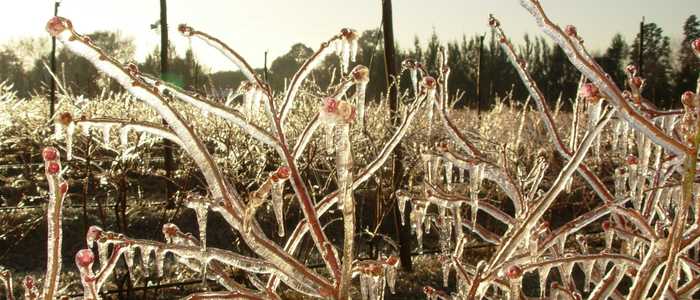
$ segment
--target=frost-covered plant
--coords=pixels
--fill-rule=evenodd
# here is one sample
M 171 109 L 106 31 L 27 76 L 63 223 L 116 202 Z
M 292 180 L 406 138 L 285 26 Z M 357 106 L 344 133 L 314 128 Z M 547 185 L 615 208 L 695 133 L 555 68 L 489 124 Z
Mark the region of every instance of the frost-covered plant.
M 95 256 L 90 249 L 80 250 L 75 259 L 82 279 L 86 299 L 98 299 L 100 289 L 113 270 L 115 261 L 123 257 L 129 266 L 133 265 L 133 257 L 138 252 L 147 270 L 152 252 L 158 273 L 162 276 L 165 256 L 172 253 L 181 263 L 201 272 L 204 278 L 209 278 L 209 272 L 215 272 L 217 280 L 230 292 L 194 294 L 191 298 L 277 298 L 279 283 L 284 282 L 289 288 L 313 297 L 347 298 L 352 277 L 360 275 L 367 265 L 380 268 L 380 275 L 387 277 L 392 288 L 398 260 L 391 255 L 378 261 L 355 261 L 353 242 L 355 235 L 353 191 L 380 169 L 407 130 L 426 97 L 419 94 L 407 110 L 402 123 L 374 159 L 355 175 L 350 137 L 350 126 L 358 117 L 355 106 L 364 107 L 364 91 L 368 81 L 368 69 L 358 65 L 349 73 L 349 64 L 357 51 L 357 33 L 347 28 L 321 45 L 320 49 L 302 65 L 279 103 L 268 87 L 240 55 L 219 40 L 185 25 L 178 27 L 184 36 L 200 39 L 216 48 L 238 65 L 249 80 L 243 89 L 245 112 L 189 93 L 169 84 L 143 74 L 132 64 L 122 65 L 94 45 L 90 40 L 75 32 L 69 19 L 57 17 L 48 21 L 47 30 L 73 52 L 84 57 L 123 86 L 135 97 L 152 107 L 170 127 L 135 120 L 76 118 L 69 115 L 59 119 L 56 135 L 64 137 L 69 145 L 77 125 L 89 130 L 99 128 L 107 138 L 112 128 L 118 127 L 123 144 L 129 142 L 128 135 L 132 130 L 171 140 L 189 154 L 202 173 L 208 185 L 209 194 L 188 196 L 186 205 L 195 211 L 200 226 L 199 239 L 183 238 L 174 225 L 164 227 L 167 243 L 132 239 L 94 227 L 88 232 L 87 245 L 97 244 L 100 266 L 96 273 L 93 269 Z M 246 195 L 240 195 L 222 174 L 221 170 L 195 130 L 173 107 L 170 98 L 179 100 L 201 110 L 203 114 L 214 115 L 234 124 L 242 131 L 274 150 L 279 156 L 282 165 L 261 183 L 258 189 Z M 336 44 L 346 75 L 336 89 L 317 105 L 319 111 L 299 137 L 295 146 L 290 145 L 285 123 L 294 105 L 299 88 L 314 66 L 324 57 L 332 43 Z M 335 140 L 337 190 L 317 202 L 313 201 L 297 166 L 297 160 L 304 151 L 312 136 L 321 124 L 329 129 L 326 133 Z M 270 200 L 279 223 L 284 222 L 282 212 L 286 183 L 291 185 L 305 218 L 290 235 L 284 248 L 271 240 L 262 231 L 255 216 L 256 208 Z M 221 215 L 260 258 L 243 256 L 226 250 L 206 246 L 206 218 L 210 209 Z M 344 215 L 345 237 L 342 251 L 338 251 L 328 239 L 318 218 L 336 203 Z M 307 267 L 292 254 L 306 232 L 311 234 L 318 253 L 325 263 L 330 278 Z M 221 271 L 221 265 L 250 271 L 252 287 L 230 282 Z M 267 120 L 257 124 L 252 117 L 258 114 L 256 103 L 261 103 Z M 354 105 L 344 99 L 351 86 L 355 86 Z M 285 235 L 281 224 L 277 234 Z M 372 271 L 372 281 L 379 272 Z
M 523 291 L 523 280 L 538 278 L 540 298 L 548 294 L 553 299 L 622 299 L 689 299 L 700 289 L 700 278 L 697 259 L 700 237 L 700 202 L 694 199 L 699 187 L 695 182 L 700 125 L 697 114 L 700 101 L 697 93 L 685 92 L 681 98 L 685 109 L 665 111 L 655 109 L 642 95 L 645 80 L 637 75 L 635 67 L 628 67 L 628 90 L 618 87 L 588 53 L 574 25 L 561 28 L 550 21 L 537 0 L 521 0 L 522 5 L 530 11 L 547 34 L 557 42 L 584 77 L 574 107 L 574 120 L 568 145 L 562 138 L 545 98 L 530 74 L 526 64 L 516 54 L 496 19 L 492 16 L 488 22 L 499 38 L 501 47 L 519 74 L 536 105 L 542 122 L 555 149 L 566 162 L 554 181 L 547 184 L 542 180 L 549 166 L 548 161 L 541 157 L 532 163 L 529 171 L 521 170 L 517 163 L 514 171 L 505 154 L 485 152 L 451 121 L 448 97 L 442 87 L 447 82 L 446 51 L 438 52 L 437 88 L 428 83 L 414 87 L 435 90 L 429 99 L 450 139 L 424 147 L 425 175 L 417 188 L 399 193 L 400 210 L 409 201 L 413 207 L 410 217 L 421 249 L 423 231 L 429 231 L 433 223 L 438 227 L 445 287 L 452 270 L 456 270 L 458 293 L 450 295 L 428 286 L 423 290 L 429 299 L 464 299 L 499 298 L 519 299 L 535 296 L 531 291 Z M 544 216 L 567 189 L 575 173 L 579 174 L 601 200 L 601 205 L 553 229 Z M 612 139 L 606 146 L 615 165 L 614 192 L 596 175 L 603 170 L 589 167 L 596 159 L 586 159 L 587 152 L 600 144 L 599 134 L 614 116 Z M 493 255 L 471 266 L 465 262 L 464 248 L 471 241 L 463 232 L 465 227 L 484 241 L 494 245 Z M 509 198 L 512 212 L 492 204 L 483 197 L 482 180 L 493 182 Z M 456 189 L 453 177 L 454 168 L 469 171 L 469 180 Z M 404 61 L 415 83 L 417 72 L 427 73 L 417 61 Z M 478 223 L 487 216 L 503 224 L 505 229 L 493 229 Z M 575 266 L 585 275 L 582 283 L 573 279 Z M 602 246 L 594 246 L 601 236 L 594 231 L 602 227 Z M 579 126 L 577 119 L 587 119 L 589 126 Z M 632 281 L 631 287 L 621 284 L 626 277 Z M 552 279 L 549 272 L 557 269 L 558 278 Z M 429 213 L 432 206 L 437 206 L 437 215 Z M 469 206 L 468 218 L 464 215 L 463 206 Z M 536 273 L 536 277 L 525 277 L 526 273 Z

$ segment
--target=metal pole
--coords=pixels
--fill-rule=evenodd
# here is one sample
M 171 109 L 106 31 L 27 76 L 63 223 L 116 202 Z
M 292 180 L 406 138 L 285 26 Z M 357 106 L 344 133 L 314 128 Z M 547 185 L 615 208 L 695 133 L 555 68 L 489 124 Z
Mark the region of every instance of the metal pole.
M 167 17 L 167 9 L 166 0 L 160 0 L 160 18 L 161 40 L 161 51 L 160 55 L 161 63 L 161 79 L 167 82 L 167 75 L 169 71 L 169 57 L 168 53 L 169 47 Z M 164 164 L 167 180 L 165 187 L 166 191 L 166 208 L 172 209 L 176 206 L 173 197 L 175 188 L 171 181 L 173 177 L 174 163 L 172 149 L 172 143 L 165 138 L 163 142 L 164 152 Z M 164 119 L 163 122 L 165 124 Z
M 51 80 L 50 85 L 50 100 L 49 119 L 53 118 L 55 111 L 56 94 L 55 96 L 56 88 L 56 83 L 55 79 L 56 71 L 56 38 L 52 36 L 52 45 L 50 65 L 52 75 L 50 76 Z M 55 1 L 54 10 L 54 16 L 58 16 L 58 9 L 60 5 L 60 1 Z
M 400 122 L 400 114 L 398 108 L 398 87 L 391 82 L 397 78 L 396 57 L 396 52 L 394 42 L 394 38 L 392 8 L 392 4 L 391 0 L 382 0 L 382 22 L 384 39 L 385 77 L 387 83 L 390 87 L 387 95 L 389 103 L 392 122 L 396 127 Z M 409 227 L 401 224 L 401 219 L 406 217 L 400 214 L 397 205 L 393 205 L 394 221 L 398 235 L 401 265 L 404 270 L 410 272 L 412 271 L 412 266 L 410 246 L 410 236 Z M 403 181 L 403 171 L 402 160 L 404 156 L 402 146 L 400 143 L 396 148 L 393 163 L 393 186 L 394 190 L 398 189 Z M 410 210 L 405 213 L 410 213 Z

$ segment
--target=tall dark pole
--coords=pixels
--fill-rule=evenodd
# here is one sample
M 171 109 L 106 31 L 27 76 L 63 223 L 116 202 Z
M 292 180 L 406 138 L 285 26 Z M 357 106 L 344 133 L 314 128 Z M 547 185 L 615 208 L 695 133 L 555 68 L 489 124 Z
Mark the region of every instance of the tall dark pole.
M 56 72 L 56 38 L 52 36 L 52 45 L 50 67 L 52 72 L 50 86 L 50 100 L 49 119 L 53 118 L 55 111 L 56 94 L 55 96 L 56 89 L 56 82 L 55 78 Z M 56 0 L 54 7 L 54 16 L 58 16 L 58 8 L 60 4 L 60 0 Z
M 268 74 L 267 61 L 268 51 L 265 51 L 264 54 L 264 81 L 267 81 L 268 79 Z
M 169 71 L 169 57 L 168 53 L 169 47 L 166 0 L 160 0 L 160 18 L 161 40 L 161 51 L 160 55 L 161 63 L 161 79 L 167 81 L 167 75 Z M 174 194 L 175 187 L 172 183 L 173 176 L 174 164 L 172 149 L 172 143 L 166 139 L 163 141 L 164 153 L 164 165 L 166 173 L 167 181 L 165 186 L 166 190 L 166 208 L 174 208 L 175 206 L 173 194 Z
M 638 60 L 638 76 L 643 77 L 643 65 L 644 59 L 643 61 L 644 51 L 644 33 L 645 35 L 644 28 L 645 19 L 646 18 L 642 17 L 642 21 L 640 23 L 640 35 L 639 39 Z
M 390 87 L 387 96 L 388 97 L 392 122 L 395 127 L 399 125 L 400 121 L 400 114 L 398 108 L 398 89 L 397 85 L 391 83 L 397 78 L 396 57 L 396 53 L 394 39 L 392 9 L 392 4 L 391 0 L 382 0 L 382 20 L 384 40 L 385 78 L 387 83 Z M 408 226 L 403 226 L 400 218 L 406 218 L 406 216 L 400 214 L 397 204 L 393 206 L 396 228 L 398 232 L 400 249 L 400 259 L 402 268 L 406 271 L 412 271 L 412 267 L 410 243 L 410 234 Z M 403 181 L 403 170 L 402 161 L 404 156 L 403 152 L 402 145 L 398 144 L 395 151 L 395 156 L 393 160 L 393 191 L 397 190 Z
M 478 63 L 476 83 L 477 104 L 477 113 L 480 117 L 482 103 L 481 82 L 482 61 L 483 49 L 483 45 L 484 35 L 479 36 L 479 46 Z

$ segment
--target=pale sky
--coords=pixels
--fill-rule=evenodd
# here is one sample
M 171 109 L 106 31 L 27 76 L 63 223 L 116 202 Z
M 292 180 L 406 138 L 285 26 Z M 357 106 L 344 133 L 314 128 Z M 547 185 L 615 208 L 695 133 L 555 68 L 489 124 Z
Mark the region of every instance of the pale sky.
M 255 67 L 262 67 L 264 50 L 268 50 L 271 59 L 287 52 L 292 44 L 301 42 L 314 48 L 341 28 L 348 27 L 361 31 L 378 27 L 381 20 L 381 0 L 353 0 L 349 1 L 331 0 L 247 0 L 169 0 L 168 5 L 168 16 L 171 29 L 171 41 L 181 54 L 189 47 L 188 40 L 175 31 L 177 24 L 186 23 L 221 39 L 240 52 Z M 681 40 L 683 23 L 690 14 L 700 14 L 700 0 L 540 0 L 551 19 L 561 25 L 574 24 L 593 51 L 605 49 L 615 33 L 622 33 L 630 43 L 637 31 L 641 17 L 646 16 L 647 21 L 659 24 L 675 44 Z M 402 48 L 412 47 L 414 35 L 425 41 L 434 29 L 444 41 L 460 39 L 462 34 L 471 35 L 488 31 L 487 18 L 489 13 L 493 13 L 500 19 L 505 31 L 517 42 L 521 41 L 524 33 L 539 34 L 533 18 L 520 6 L 518 0 L 393 0 L 395 36 Z M 160 37 L 148 26 L 159 19 L 159 0 L 63 0 L 58 14 L 71 19 L 78 33 L 89 33 L 96 30 L 117 30 L 135 39 L 137 58 L 141 59 L 158 45 Z M 53 0 L 26 0 L 16 1 L 4 0 L 0 12 L 0 44 L 28 36 L 47 36 L 43 26 L 53 13 Z M 214 71 L 236 69 L 216 52 L 199 43 L 193 42 L 192 46 L 196 57 Z

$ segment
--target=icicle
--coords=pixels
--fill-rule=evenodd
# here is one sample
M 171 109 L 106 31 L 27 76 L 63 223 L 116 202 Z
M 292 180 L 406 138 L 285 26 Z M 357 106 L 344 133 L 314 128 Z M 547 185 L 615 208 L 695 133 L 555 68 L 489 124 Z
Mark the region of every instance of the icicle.
M 591 260 L 584 260 L 581 264 L 581 270 L 583 271 L 584 275 L 584 287 L 583 291 L 587 293 L 588 292 L 590 291 L 591 279 L 592 273 L 595 266 L 595 261 Z M 600 271 L 604 273 L 604 270 Z
M 157 275 L 161 279 L 164 275 L 164 269 L 165 253 L 163 250 L 159 249 L 155 252 L 155 260 Z
M 408 193 L 403 190 L 397 190 L 396 193 L 398 209 L 399 209 L 401 222 L 402 226 L 405 225 L 405 219 L 404 215 L 406 206 L 408 201 L 410 200 L 410 195 L 409 197 Z
M 102 269 L 106 266 L 108 259 L 108 255 L 109 243 L 101 241 L 97 241 L 98 249 L 98 253 L 100 261 L 100 265 Z
M 395 289 L 397 274 L 398 264 L 399 262 L 397 257 L 393 256 L 388 259 L 387 260 L 387 264 L 385 268 L 385 277 L 387 284 L 389 287 L 391 293 L 395 295 Z
M 445 175 L 447 191 L 452 191 L 453 189 L 453 165 L 452 161 L 446 161 L 444 166 L 445 168 Z
M 81 123 L 81 131 L 83 135 L 87 137 L 88 136 L 90 135 L 91 124 L 88 122 L 84 122 L 86 123 Z
M 624 167 L 620 167 L 615 169 L 615 176 L 614 180 L 615 190 L 615 197 L 618 202 L 623 200 L 626 195 L 627 191 L 627 175 L 624 171 L 625 169 Z
M 439 233 L 439 244 L 443 255 L 448 258 L 451 252 L 452 227 L 452 223 L 449 217 L 438 217 L 437 222 Z
M 433 216 L 426 216 L 425 220 L 427 220 L 424 223 L 425 233 L 430 233 L 432 228 L 432 224 Z
M 573 268 L 575 264 L 572 260 L 571 262 L 566 262 L 562 263 L 562 267 L 561 270 L 563 271 L 562 278 L 566 278 L 567 282 L 571 280 Z M 574 256 L 570 253 L 567 253 L 564 257 L 566 258 Z
M 361 299 L 364 300 L 368 300 L 369 298 L 369 293 L 371 282 L 370 283 L 371 280 L 370 275 L 366 274 L 365 272 L 361 272 L 359 276 L 360 278 L 360 283 Z
M 414 95 L 418 95 L 419 92 L 418 87 L 418 71 L 415 67 L 408 70 L 411 78 L 412 88 L 413 86 Z
M 359 128 L 364 128 L 365 110 L 365 104 L 366 92 L 367 82 L 361 82 L 356 85 L 355 102 L 357 109 L 357 116 L 358 124 Z
M 332 155 L 335 148 L 334 143 L 334 139 L 335 125 L 330 122 L 327 122 L 325 127 L 326 129 L 326 133 L 325 138 L 327 155 Z
M 537 269 L 539 278 L 539 282 L 540 296 L 542 298 L 544 298 L 546 294 L 546 288 L 547 280 L 549 273 L 551 269 L 549 266 L 544 266 Z
M 469 186 L 470 198 L 472 202 L 471 209 L 471 220 L 473 227 L 477 222 L 477 215 L 479 208 L 479 192 L 483 174 L 483 165 L 477 165 L 471 170 L 470 177 L 470 184 Z
M 448 287 L 449 282 L 449 278 L 452 266 L 452 262 L 450 257 L 449 254 L 445 255 L 443 251 L 443 254 L 441 254 L 439 259 L 442 273 L 443 286 Z
M 75 128 L 76 126 L 74 122 L 70 122 L 66 129 L 66 156 L 67 160 L 72 160 L 73 156 L 73 136 L 75 132 Z
M 111 125 L 105 125 L 102 127 L 103 141 L 103 142 L 105 145 L 109 145 L 110 141 L 110 135 Z
M 54 125 L 54 138 L 58 140 L 60 140 L 63 136 L 63 125 L 59 122 L 55 122 Z
M 589 105 L 587 106 L 588 114 L 588 129 L 590 130 L 594 129 L 596 125 L 600 119 L 602 108 L 603 101 L 599 100 L 594 102 L 589 102 Z
M 285 235 L 284 216 L 284 198 L 283 200 L 284 183 L 286 182 L 281 180 L 273 183 L 271 196 L 272 200 L 273 213 L 274 213 L 277 221 L 278 229 L 278 234 L 281 238 Z
M 132 279 L 133 280 L 135 279 L 134 268 L 133 269 L 134 264 L 135 248 L 134 246 L 128 246 L 128 247 L 124 253 L 124 259 L 127 266 L 127 268 Z
M 414 200 L 412 204 L 412 210 L 411 214 L 413 215 L 412 221 L 414 230 L 416 234 L 418 245 L 418 252 L 422 254 L 423 248 L 423 239 L 422 241 L 423 233 L 423 225 L 425 221 L 425 217 L 427 206 L 424 204 Z
M 122 148 L 126 149 L 126 148 L 128 145 L 128 141 L 129 127 L 125 127 L 120 130 L 120 143 Z

